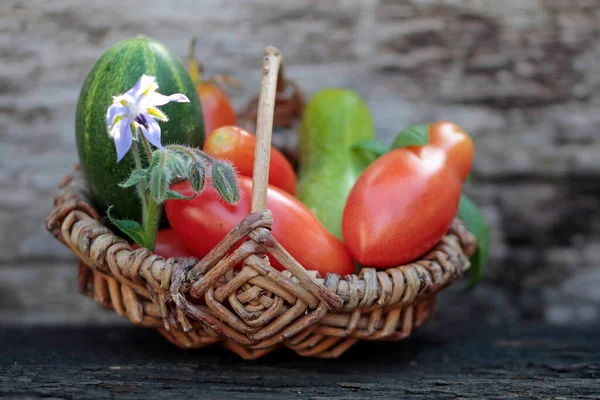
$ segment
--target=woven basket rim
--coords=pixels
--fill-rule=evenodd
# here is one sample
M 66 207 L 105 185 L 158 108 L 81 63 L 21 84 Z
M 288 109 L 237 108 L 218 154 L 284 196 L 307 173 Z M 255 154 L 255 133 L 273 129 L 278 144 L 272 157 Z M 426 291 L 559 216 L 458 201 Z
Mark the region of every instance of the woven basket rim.
M 430 253 L 411 263 L 385 269 L 363 268 L 358 275 L 352 274 L 342 277 L 332 272 L 321 278 L 319 271 L 307 271 L 302 268 L 305 276 L 300 278 L 292 273 L 285 279 L 300 285 L 308 280 L 314 284 L 304 293 L 311 309 L 324 300 L 328 309 L 337 312 L 351 312 L 358 308 L 385 307 L 400 303 L 407 305 L 428 294 L 436 293 L 464 273 L 471 266 L 467 258 L 475 252 L 477 241 L 460 220 L 456 219 L 448 233 Z M 75 171 L 61 181 L 59 192 L 55 198 L 55 207 L 46 220 L 46 227 L 56 238 L 65 244 L 88 265 L 102 272 L 115 275 L 115 268 L 131 272 L 131 268 L 142 276 L 130 276 L 132 280 L 147 279 L 159 289 L 171 289 L 171 276 L 165 278 L 165 272 L 174 273 L 180 267 L 189 272 L 187 277 L 181 279 L 180 285 L 187 291 L 192 289 L 194 284 L 202 283 L 201 288 L 193 292 L 195 297 L 202 295 L 219 279 L 203 280 L 214 268 L 216 260 L 206 260 L 209 255 L 201 260 L 192 258 L 180 260 L 166 259 L 146 249 L 132 250 L 130 244 L 101 223 L 100 216 L 89 200 L 90 194 L 80 167 L 76 166 Z M 418 290 L 414 295 L 400 299 L 383 299 L 383 293 L 389 291 L 384 287 L 388 282 L 382 281 L 384 275 L 392 277 L 402 270 L 416 269 L 418 273 L 412 277 L 417 284 Z M 268 210 L 262 213 L 251 214 L 254 218 L 248 218 L 234 229 L 239 231 L 237 237 L 250 236 L 249 242 L 273 240 L 272 235 L 268 240 L 251 234 L 258 229 L 268 233 L 264 227 L 269 225 L 273 218 Z M 423 271 L 422 263 L 427 264 L 440 258 L 454 266 L 435 279 Z M 94 247 L 93 238 L 102 238 L 102 246 Z M 260 253 L 255 246 L 249 246 L 249 254 Z M 146 261 L 143 270 L 139 264 L 141 259 Z M 131 281 L 132 286 L 139 286 L 140 282 Z M 228 249 L 239 242 L 229 242 Z M 315 286 L 322 290 L 312 293 Z M 343 301 L 336 303 L 335 297 L 339 297 Z M 192 265 L 201 267 L 193 270 Z M 232 270 L 232 265 L 225 269 Z M 246 228 L 238 229 L 245 224 Z M 84 226 L 78 228 L 77 223 Z

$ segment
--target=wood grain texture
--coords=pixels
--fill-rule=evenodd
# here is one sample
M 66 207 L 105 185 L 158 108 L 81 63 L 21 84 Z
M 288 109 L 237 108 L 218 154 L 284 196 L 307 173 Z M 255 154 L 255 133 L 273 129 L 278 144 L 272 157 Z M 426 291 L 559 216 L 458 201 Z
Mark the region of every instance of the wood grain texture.
M 442 306 L 442 312 L 506 322 L 535 318 L 566 324 L 600 319 L 600 300 L 596 292 L 600 282 L 600 191 L 597 183 L 600 176 L 600 112 L 600 0 L 427 0 L 372 0 L 290 1 L 260 0 L 241 6 L 235 0 L 180 1 L 172 8 L 157 0 L 86 2 L 77 1 L 2 0 L 0 8 L 0 268 L 13 271 L 35 265 L 29 272 L 34 276 L 41 265 L 74 263 L 74 258 L 43 230 L 43 220 L 51 208 L 50 199 L 57 183 L 75 164 L 74 113 L 81 83 L 97 58 L 120 39 L 144 33 L 165 43 L 180 57 L 185 57 L 191 36 L 198 37 L 197 55 L 207 63 L 207 75 L 225 71 L 238 77 L 248 88 L 232 99 L 239 110 L 258 92 L 262 52 L 266 45 L 276 45 L 286 56 L 286 75 L 298 82 L 308 97 L 322 87 L 340 86 L 354 89 L 364 96 L 373 113 L 379 137 L 388 142 L 404 126 L 443 118 L 455 121 L 473 135 L 477 146 L 474 174 L 476 184 L 468 188 L 492 225 L 490 270 L 486 282 L 469 297 L 473 305 L 463 306 L 464 297 Z M 18 320 L 20 314 L 0 302 L 0 311 Z M 60 275 L 46 277 L 58 283 Z
M 226 399 L 367 399 L 411 398 L 420 399 L 443 398 L 557 398 L 596 398 L 600 390 L 600 344 L 597 339 L 598 326 L 578 329 L 552 328 L 543 325 L 493 326 L 473 324 L 469 328 L 445 325 L 431 326 L 405 342 L 391 343 L 361 343 L 337 360 L 315 360 L 299 358 L 290 352 L 273 353 L 260 360 L 246 363 L 223 349 L 213 348 L 187 352 L 176 350 L 151 330 L 130 327 L 13 329 L 0 328 L 0 397 L 19 398 L 135 399 L 152 397 Z

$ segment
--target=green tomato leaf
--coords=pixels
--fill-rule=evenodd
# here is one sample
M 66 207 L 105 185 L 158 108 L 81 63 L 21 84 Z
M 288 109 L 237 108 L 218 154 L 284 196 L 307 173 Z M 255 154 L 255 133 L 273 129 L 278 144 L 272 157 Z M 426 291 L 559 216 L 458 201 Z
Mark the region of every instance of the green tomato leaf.
M 352 155 L 355 159 L 355 163 L 363 166 L 362 170 L 365 168 L 378 158 L 384 154 L 389 151 L 389 147 L 378 141 L 374 139 L 370 139 L 366 140 L 362 140 L 355 143 L 351 147 Z
M 385 145 L 379 141 L 374 139 L 369 139 L 367 140 L 362 140 L 357 142 L 352 145 L 352 149 L 356 151 L 363 152 L 368 152 L 378 157 L 384 154 L 389 151 L 389 147 Z
M 473 233 L 477 239 L 478 245 L 476 252 L 471 256 L 470 260 L 472 265 L 469 271 L 469 288 L 473 287 L 483 279 L 485 271 L 485 264 L 487 260 L 489 251 L 489 227 L 478 207 L 463 193 L 460 199 L 458 216 L 465 224 L 471 233 Z
M 391 145 L 391 149 L 400 148 L 410 146 L 421 146 L 429 144 L 429 130 L 430 124 L 424 124 L 422 125 L 417 125 L 411 126 L 401 131 L 396 137 Z
M 137 170 L 134 170 L 128 178 L 128 179 L 123 182 L 118 184 L 121 188 L 127 188 L 135 185 L 146 178 L 147 172 L 145 169 L 141 169 Z
M 234 170 L 232 166 L 226 162 L 218 160 L 214 160 L 211 171 L 211 176 L 212 184 L 220 195 L 227 203 L 236 204 L 240 197 L 240 193 L 235 170 Z
M 107 216 L 110 222 L 119 228 L 122 232 L 128 236 L 135 242 L 141 246 L 145 248 L 145 232 L 141 224 L 136 221 L 130 220 L 124 220 L 113 218 L 111 211 L 113 207 L 112 204 L 107 210 Z

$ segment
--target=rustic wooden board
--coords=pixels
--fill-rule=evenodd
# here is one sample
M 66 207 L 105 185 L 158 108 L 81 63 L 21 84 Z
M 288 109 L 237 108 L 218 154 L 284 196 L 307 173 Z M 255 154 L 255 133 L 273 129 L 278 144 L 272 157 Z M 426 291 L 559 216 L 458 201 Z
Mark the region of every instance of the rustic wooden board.
M 73 328 L 64 327 L 22 328 L 0 328 L 0 397 L 13 398 L 153 398 L 276 399 L 308 398 L 315 399 L 460 398 L 597 398 L 600 394 L 600 355 L 599 326 L 580 328 L 554 328 L 542 325 L 517 326 L 449 325 L 433 324 L 412 338 L 400 343 L 362 343 L 337 360 L 302 359 L 289 352 L 276 352 L 258 361 L 246 362 L 218 347 L 188 352 L 175 349 L 152 330 L 130 327 Z
M 257 92 L 263 46 L 274 45 L 283 51 L 287 73 L 298 82 L 308 96 L 323 87 L 338 86 L 352 88 L 364 96 L 373 114 L 379 137 L 388 143 L 403 126 L 441 119 L 454 120 L 474 136 L 477 147 L 474 169 L 475 184 L 468 189 L 492 226 L 489 278 L 462 309 L 480 319 L 511 321 L 533 317 L 563 324 L 599 320 L 600 250 L 600 136 L 598 132 L 600 124 L 600 0 L 328 0 L 257 0 L 240 5 L 236 0 L 178 1 L 176 7 L 165 7 L 165 1 L 0 0 L 0 269 L 12 282 L 23 277 L 22 267 L 54 260 L 72 262 L 68 252 L 43 230 L 43 220 L 50 211 L 56 184 L 75 164 L 74 112 L 82 82 L 97 58 L 117 41 L 143 32 L 163 42 L 183 58 L 191 37 L 198 37 L 197 56 L 207 64 L 207 76 L 220 72 L 233 73 L 247 88 L 232 98 L 238 110 Z M 0 291 L 0 313 L 15 321 L 33 303 L 25 301 L 28 294 L 15 293 L 21 306 L 10 308 Z M 54 314 L 56 323 L 87 318 L 87 314 Z

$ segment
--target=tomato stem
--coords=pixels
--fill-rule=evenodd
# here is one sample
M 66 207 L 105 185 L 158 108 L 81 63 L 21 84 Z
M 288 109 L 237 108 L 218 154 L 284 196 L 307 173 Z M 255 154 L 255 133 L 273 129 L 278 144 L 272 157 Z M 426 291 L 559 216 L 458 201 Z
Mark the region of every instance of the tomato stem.
M 191 78 L 195 85 L 196 85 L 202 82 L 202 67 L 197 63 L 195 52 L 196 38 L 193 38 L 190 43 L 188 59 L 188 71 Z

